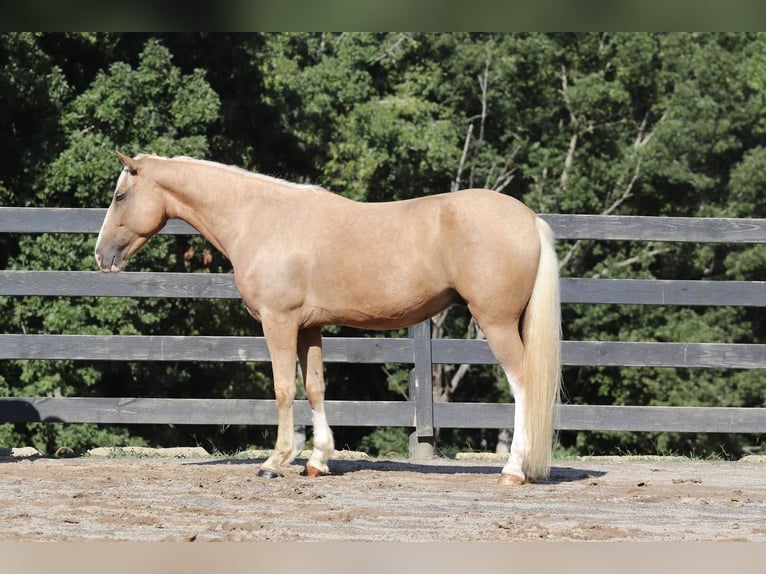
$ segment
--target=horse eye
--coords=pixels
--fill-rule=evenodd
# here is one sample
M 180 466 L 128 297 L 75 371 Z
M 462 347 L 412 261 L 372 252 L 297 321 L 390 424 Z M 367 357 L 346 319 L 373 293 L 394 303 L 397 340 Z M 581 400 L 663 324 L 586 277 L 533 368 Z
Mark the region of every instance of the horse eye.
M 118 203 L 119 202 L 123 201 L 126 197 L 126 193 L 122 192 L 117 192 L 115 195 L 115 199 Z

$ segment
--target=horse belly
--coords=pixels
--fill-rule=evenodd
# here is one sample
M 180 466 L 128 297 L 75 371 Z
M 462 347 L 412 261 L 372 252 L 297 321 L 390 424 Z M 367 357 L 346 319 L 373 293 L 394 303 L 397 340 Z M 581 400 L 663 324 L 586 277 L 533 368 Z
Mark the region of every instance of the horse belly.
M 351 273 L 339 273 L 331 280 L 326 281 L 323 285 L 315 286 L 322 293 L 317 299 L 317 306 L 325 324 L 335 324 L 361 328 L 388 330 L 408 326 L 428 318 L 460 300 L 457 293 L 444 281 L 440 274 L 430 273 L 428 268 L 407 268 L 400 266 L 375 266 L 368 263 Z
M 362 305 L 346 308 L 323 309 L 324 323 L 376 330 L 386 330 L 402 328 L 418 323 L 433 316 L 453 304 L 460 301 L 454 291 L 448 290 L 424 300 L 416 300 L 408 297 L 405 301 L 397 300 L 373 300 L 367 301 Z

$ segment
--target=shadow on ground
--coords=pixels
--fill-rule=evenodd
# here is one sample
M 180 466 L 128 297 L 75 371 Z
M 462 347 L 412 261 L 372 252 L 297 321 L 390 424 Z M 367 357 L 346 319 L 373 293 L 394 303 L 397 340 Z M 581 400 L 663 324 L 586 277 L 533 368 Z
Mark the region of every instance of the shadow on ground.
M 340 476 L 365 471 L 396 472 L 413 472 L 425 474 L 466 474 L 499 475 L 503 465 L 462 464 L 454 462 L 450 459 L 439 458 L 432 463 L 424 462 L 414 462 L 398 460 L 331 460 L 329 464 L 331 476 Z M 604 471 L 579 468 L 553 466 L 549 479 L 535 482 L 539 484 L 555 484 L 572 482 L 601 477 L 605 475 Z M 196 462 L 190 464 L 209 465 L 242 464 L 259 465 L 265 462 L 266 458 L 230 459 Z M 303 467 L 306 461 L 298 458 L 292 465 Z

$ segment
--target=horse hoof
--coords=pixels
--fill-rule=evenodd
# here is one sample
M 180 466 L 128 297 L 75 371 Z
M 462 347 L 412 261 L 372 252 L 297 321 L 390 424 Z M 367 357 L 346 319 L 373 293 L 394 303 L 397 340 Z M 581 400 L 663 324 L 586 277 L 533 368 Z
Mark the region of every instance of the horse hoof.
M 282 474 L 276 471 L 269 469 L 265 469 L 263 468 L 258 471 L 257 476 L 262 478 L 271 479 L 278 478 L 282 477 Z
M 509 485 L 514 486 L 521 485 L 525 484 L 526 480 L 522 477 L 517 475 L 512 474 L 502 473 L 498 480 L 498 485 Z
M 328 474 L 328 473 L 317 468 L 311 465 L 307 464 L 305 468 L 305 475 L 311 477 L 315 477 L 324 476 Z

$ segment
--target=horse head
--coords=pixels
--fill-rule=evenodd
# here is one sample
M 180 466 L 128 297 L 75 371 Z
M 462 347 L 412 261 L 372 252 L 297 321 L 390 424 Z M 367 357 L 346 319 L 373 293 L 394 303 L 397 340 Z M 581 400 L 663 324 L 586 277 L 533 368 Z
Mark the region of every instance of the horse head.
M 165 209 L 163 193 L 158 183 L 146 174 L 146 166 L 142 161 L 142 156 L 131 158 L 116 152 L 124 166 L 117 182 L 114 194 L 98 236 L 95 249 L 95 258 L 99 269 L 104 272 L 117 272 L 123 270 L 130 256 L 163 227 L 168 218 Z

